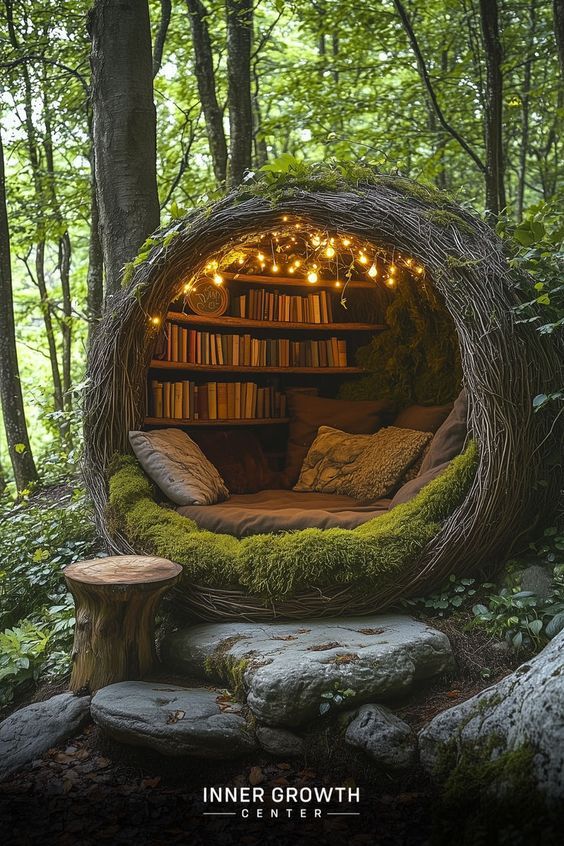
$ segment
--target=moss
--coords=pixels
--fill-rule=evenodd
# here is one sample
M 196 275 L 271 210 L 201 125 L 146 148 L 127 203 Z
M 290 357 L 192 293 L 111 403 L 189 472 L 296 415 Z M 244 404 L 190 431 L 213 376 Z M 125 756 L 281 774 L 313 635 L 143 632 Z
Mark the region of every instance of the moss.
M 218 679 L 230 686 L 236 698 L 244 702 L 246 690 L 244 679 L 245 674 L 250 665 L 250 660 L 246 658 L 236 659 L 223 651 L 217 651 L 206 659 L 204 663 L 204 668 L 207 674 L 214 679 Z
M 431 208 L 423 213 L 426 218 L 431 222 L 440 226 L 445 227 L 452 226 L 465 233 L 471 235 L 476 235 L 475 228 L 459 214 L 449 209 L 441 208 Z
M 437 774 L 443 785 L 434 816 L 435 828 L 432 842 L 436 844 L 451 844 L 454 839 L 463 846 L 472 846 L 476 843 L 497 843 L 526 844 L 540 841 L 538 825 L 549 817 L 544 801 L 537 791 L 533 769 L 534 749 L 527 744 L 513 750 L 507 750 L 503 738 L 492 736 L 484 743 L 465 746 L 462 751 L 458 750 L 454 738 L 445 748 L 439 762 Z
M 343 385 L 340 392 L 341 398 L 354 400 L 387 397 L 404 406 L 414 403 L 426 405 L 442 404 L 452 401 L 460 391 L 461 373 L 459 343 L 453 323 L 442 303 L 430 288 L 423 290 L 417 281 L 405 277 L 398 288 L 397 294 L 386 310 L 385 322 L 388 328 L 373 338 L 370 343 L 357 351 L 358 364 L 368 371 L 369 375 Z
M 235 587 L 269 599 L 279 599 L 313 586 L 321 589 L 337 584 L 353 584 L 368 588 L 381 587 L 397 578 L 397 574 L 414 562 L 440 529 L 440 524 L 462 500 L 471 483 L 477 463 L 477 449 L 472 443 L 464 454 L 455 459 L 444 473 L 430 483 L 413 499 L 354 529 L 307 529 L 292 533 L 257 535 L 242 539 L 200 530 L 194 522 L 155 502 L 150 483 L 133 458 L 123 456 L 114 465 L 109 488 L 109 518 L 137 549 L 171 559 L 183 565 L 185 577 L 192 583 L 217 587 Z

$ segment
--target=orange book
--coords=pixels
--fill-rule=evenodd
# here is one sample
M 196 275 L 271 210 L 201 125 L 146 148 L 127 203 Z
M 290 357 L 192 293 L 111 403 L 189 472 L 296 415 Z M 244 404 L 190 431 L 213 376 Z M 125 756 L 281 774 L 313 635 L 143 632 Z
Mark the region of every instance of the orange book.
M 188 362 L 188 329 L 184 327 L 180 327 L 180 362 Z
M 235 385 L 232 381 L 227 384 L 227 415 L 229 419 L 235 419 Z
M 218 419 L 227 419 L 228 415 L 227 390 L 227 383 L 217 383 L 217 411 Z
M 175 362 L 179 362 L 179 328 L 177 324 L 171 324 L 171 360 Z
M 216 420 L 218 416 L 217 403 L 217 383 L 213 382 L 209 382 L 207 386 L 208 390 L 208 411 L 210 420 Z

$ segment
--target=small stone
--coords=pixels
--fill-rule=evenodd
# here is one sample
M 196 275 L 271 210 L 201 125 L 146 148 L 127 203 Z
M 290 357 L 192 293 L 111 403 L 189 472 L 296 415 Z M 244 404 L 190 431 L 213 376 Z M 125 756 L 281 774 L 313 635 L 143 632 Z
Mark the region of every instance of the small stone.
M 502 754 L 525 748 L 533 751 L 531 763 L 533 777 L 540 792 L 550 801 L 564 800 L 564 631 L 558 635 L 534 658 L 526 662 L 501 681 L 466 701 L 437 715 L 419 734 L 421 762 L 428 772 L 435 773 L 446 747 L 455 747 L 459 754 L 469 749 L 474 756 L 483 748 L 485 762 Z
M 349 724 L 345 733 L 345 742 L 350 746 L 364 751 L 379 766 L 396 770 L 411 768 L 417 762 L 417 740 L 409 725 L 396 716 L 387 708 L 374 704 L 368 704 L 361 707 Z
M 173 671 L 206 678 L 210 676 L 227 684 L 237 685 L 246 695 L 248 704 L 260 723 L 273 726 L 296 727 L 320 716 L 320 705 L 329 702 L 333 711 L 372 701 L 383 701 L 404 695 L 421 683 L 453 670 L 453 658 L 450 643 L 445 634 L 407 616 L 399 615 L 372 615 L 364 617 L 304 620 L 297 623 L 234 623 L 204 624 L 179 630 L 168 636 L 162 646 L 164 659 Z
M 535 564 L 529 566 L 520 573 L 518 578 L 520 582 L 521 590 L 531 592 L 541 599 L 548 599 L 552 593 L 552 587 L 553 577 L 551 572 L 540 565 Z
M 14 772 L 37 759 L 46 751 L 77 732 L 89 718 L 90 696 L 78 697 L 71 693 L 62 693 L 44 701 L 31 704 L 13 713 L 0 724 L 0 781 L 5 779 Z
M 265 751 L 274 756 L 284 758 L 298 757 L 302 755 L 304 751 L 304 745 L 303 741 L 300 737 L 293 733 L 283 729 L 278 729 L 266 726 L 259 726 L 256 732 L 257 739 L 260 745 Z
M 115 740 L 132 745 L 150 748 L 169 756 L 189 756 L 213 759 L 227 759 L 236 758 L 255 749 L 256 745 L 245 720 L 240 714 L 223 710 L 220 705 L 221 692 L 202 688 L 186 688 L 170 685 L 135 681 L 117 683 L 101 689 L 93 696 L 91 710 L 94 721 Z

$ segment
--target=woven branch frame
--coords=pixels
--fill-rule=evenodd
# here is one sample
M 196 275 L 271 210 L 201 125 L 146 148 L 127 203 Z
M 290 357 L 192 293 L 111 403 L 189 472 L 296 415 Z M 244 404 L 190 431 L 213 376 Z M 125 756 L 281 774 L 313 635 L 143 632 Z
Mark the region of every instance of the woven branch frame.
M 170 303 L 211 258 L 255 235 L 281 225 L 282 215 L 290 215 L 322 229 L 348 234 L 409 255 L 426 268 L 426 284 L 434 284 L 453 320 L 459 339 L 464 382 L 469 396 L 469 425 L 479 448 L 479 466 L 469 493 L 424 551 L 416 566 L 399 575 L 394 590 L 368 597 L 343 596 L 342 588 L 310 603 L 307 597 L 295 597 L 287 609 L 266 609 L 260 602 L 233 591 L 217 591 L 217 618 L 244 616 L 263 618 L 277 613 L 287 616 L 327 615 L 347 608 L 348 613 L 364 613 L 394 604 L 399 598 L 419 593 L 452 573 L 493 572 L 497 560 L 530 529 L 537 516 L 553 504 L 561 482 L 554 454 L 561 455 L 563 416 L 547 410 L 534 414 L 532 400 L 538 393 L 549 393 L 564 383 L 561 340 L 541 336 L 530 322 L 519 322 L 514 310 L 530 280 L 510 268 L 501 242 L 484 221 L 440 195 L 402 177 L 375 177 L 368 182 L 331 190 L 294 188 L 272 199 L 240 190 L 157 233 L 150 256 L 137 267 L 130 282 L 107 306 L 89 353 L 84 412 L 84 477 L 95 506 L 99 528 L 112 552 L 134 552 L 126 538 L 112 532 L 106 520 L 108 464 L 114 454 L 129 451 L 128 432 L 143 425 L 147 371 L 159 332 L 150 317 L 165 318 Z M 214 590 L 193 586 L 192 609 L 204 619 L 214 618 Z

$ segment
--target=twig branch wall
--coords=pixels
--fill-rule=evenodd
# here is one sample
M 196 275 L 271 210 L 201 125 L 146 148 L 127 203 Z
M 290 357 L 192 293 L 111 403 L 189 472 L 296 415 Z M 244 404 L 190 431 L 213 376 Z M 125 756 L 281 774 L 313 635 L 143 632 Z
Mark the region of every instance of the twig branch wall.
M 547 410 L 535 415 L 531 398 L 562 385 L 562 357 L 555 341 L 539 335 L 531 322 L 519 322 L 513 309 L 520 301 L 519 287 L 530 283 L 510 268 L 501 242 L 482 220 L 451 202 L 445 195 L 404 179 L 359 168 L 353 176 L 320 168 L 304 177 L 279 179 L 271 186 L 260 184 L 246 185 L 210 207 L 198 210 L 156 234 L 148 256 L 135 268 L 131 279 L 107 308 L 89 355 L 85 411 L 85 478 L 97 510 L 100 526 L 112 550 L 123 552 L 133 551 L 125 538 L 112 534 L 106 523 L 107 469 L 113 454 L 128 452 L 128 432 L 141 426 L 145 411 L 146 376 L 161 325 L 171 301 L 178 297 L 188 282 L 203 271 L 207 262 L 251 238 L 281 226 L 281 219 L 290 217 L 336 235 L 345 232 L 367 243 L 409 256 L 426 269 L 426 282 L 435 286 L 454 321 L 459 340 L 464 381 L 469 397 L 469 424 L 479 452 L 479 467 L 467 496 L 427 546 L 415 572 L 404 573 L 397 587 L 397 595 L 411 593 L 425 582 L 442 578 L 449 573 L 488 565 L 531 525 L 539 511 L 552 502 L 559 483 L 554 461 L 555 444 L 561 446 L 562 422 Z

